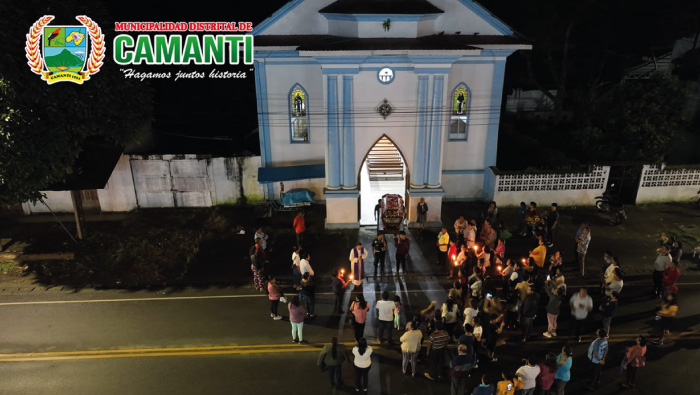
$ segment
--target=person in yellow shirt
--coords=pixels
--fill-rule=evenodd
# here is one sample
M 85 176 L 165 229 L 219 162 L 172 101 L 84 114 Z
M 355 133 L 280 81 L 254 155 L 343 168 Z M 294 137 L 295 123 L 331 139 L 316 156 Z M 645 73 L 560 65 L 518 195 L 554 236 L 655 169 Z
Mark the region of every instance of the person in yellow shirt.
M 442 227 L 441 231 L 438 235 L 437 248 L 438 246 L 438 259 L 437 266 L 443 267 L 447 263 L 449 242 L 450 238 L 448 233 L 446 227 Z
M 502 374 L 502 381 L 497 382 L 496 395 L 514 395 L 516 390 L 522 388 L 522 386 L 518 386 L 519 382 L 515 376 L 512 371 L 503 371 Z
M 664 340 L 666 335 L 670 333 L 670 329 L 677 314 L 678 308 L 677 295 L 674 293 L 669 293 L 661 304 L 657 313 L 657 320 L 660 320 L 661 324 L 661 333 L 658 341 L 653 341 L 650 343 L 657 345 L 663 345 Z
M 547 251 L 547 247 L 544 244 L 542 238 L 539 238 L 538 243 L 540 244 L 534 250 L 530 251 L 529 257 L 532 259 L 538 270 L 542 269 L 544 266 L 545 259 Z

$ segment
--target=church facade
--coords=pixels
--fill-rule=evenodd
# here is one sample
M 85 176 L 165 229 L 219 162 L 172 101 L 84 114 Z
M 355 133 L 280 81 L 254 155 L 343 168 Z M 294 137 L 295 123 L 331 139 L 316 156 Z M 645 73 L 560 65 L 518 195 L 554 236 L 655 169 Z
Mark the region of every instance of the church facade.
M 421 197 L 430 205 L 426 226 L 439 225 L 442 199 L 489 200 L 494 194 L 494 176 L 489 167 L 495 166 L 504 74 L 507 57 L 517 50 L 530 50 L 530 45 L 478 3 L 466 0 L 293 0 L 255 28 L 255 79 L 261 153 L 260 182 L 264 184 L 265 198 L 276 199 L 285 190 L 298 187 L 311 189 L 327 206 L 326 227 L 358 227 L 361 214 L 361 196 L 368 191 L 368 179 L 381 183 L 396 171 L 407 206 L 409 223 L 414 224 L 417 217 L 416 206 Z

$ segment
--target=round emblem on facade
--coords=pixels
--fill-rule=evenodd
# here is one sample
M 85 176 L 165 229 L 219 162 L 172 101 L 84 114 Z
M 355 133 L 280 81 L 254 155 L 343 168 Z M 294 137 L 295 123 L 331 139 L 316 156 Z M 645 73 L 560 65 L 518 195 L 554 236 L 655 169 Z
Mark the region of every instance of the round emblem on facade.
M 389 84 L 393 81 L 395 76 L 394 72 L 391 68 L 387 67 L 384 67 L 378 71 L 378 79 L 380 83 L 385 84 Z

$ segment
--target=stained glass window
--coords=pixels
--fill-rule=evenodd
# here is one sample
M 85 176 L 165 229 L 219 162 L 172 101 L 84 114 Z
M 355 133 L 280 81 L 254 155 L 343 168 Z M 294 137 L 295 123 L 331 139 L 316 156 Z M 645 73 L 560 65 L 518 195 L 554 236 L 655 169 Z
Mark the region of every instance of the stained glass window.
M 467 135 L 469 103 L 469 92 L 465 84 L 460 84 L 453 92 L 452 99 L 452 111 L 451 115 L 449 136 L 451 140 L 467 140 Z
M 309 138 L 309 126 L 307 110 L 307 96 L 305 91 L 297 85 L 296 87 L 292 89 L 290 96 L 290 111 L 291 115 L 290 119 L 291 133 L 291 142 L 308 142 Z

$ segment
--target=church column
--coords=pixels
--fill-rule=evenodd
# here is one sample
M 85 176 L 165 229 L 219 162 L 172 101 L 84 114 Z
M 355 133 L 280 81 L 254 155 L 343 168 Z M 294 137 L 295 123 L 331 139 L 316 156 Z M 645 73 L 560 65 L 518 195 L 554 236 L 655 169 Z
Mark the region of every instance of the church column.
M 426 174 L 425 170 L 428 144 L 427 143 L 427 111 L 428 79 L 428 75 L 420 75 L 418 78 L 418 122 L 415 140 L 415 146 L 413 165 L 411 171 L 411 187 L 416 188 L 422 188 L 426 182 Z
M 341 159 L 338 112 L 338 95 L 337 76 L 328 75 L 327 78 L 326 96 L 327 100 L 328 144 L 328 188 L 335 189 L 340 188 L 341 178 L 340 169 L 341 165 L 340 161 Z
M 342 150 L 343 154 L 342 179 L 342 184 L 344 189 L 351 189 L 356 188 L 357 175 L 355 169 L 355 143 L 353 119 L 352 108 L 353 110 L 353 97 L 352 93 L 353 83 L 353 76 L 343 76 L 342 95 L 343 99 L 342 106 L 342 125 L 343 139 Z
M 443 94 L 444 76 L 440 75 L 436 75 L 433 80 L 432 104 L 431 119 L 429 138 L 427 182 L 429 187 L 440 187 L 440 169 L 441 159 L 442 131 L 444 128 L 444 116 L 442 106 Z
M 269 116 L 266 77 L 265 61 L 255 61 L 255 81 L 257 105 L 258 122 L 259 128 L 259 136 L 261 151 L 261 167 L 267 167 L 271 165 L 271 146 L 269 124 L 270 126 Z M 263 191 L 265 199 L 270 199 L 274 198 L 274 189 L 272 183 L 267 183 L 263 185 Z
M 489 117 L 486 141 L 484 169 L 484 174 L 483 189 L 484 197 L 488 199 L 493 199 L 496 179 L 495 175 L 489 167 L 496 166 L 497 154 L 498 133 L 500 121 L 500 111 L 502 100 L 504 77 L 506 61 L 504 59 L 495 61 L 492 82 L 490 108 L 494 111 L 498 111 L 499 116 L 493 117 Z

